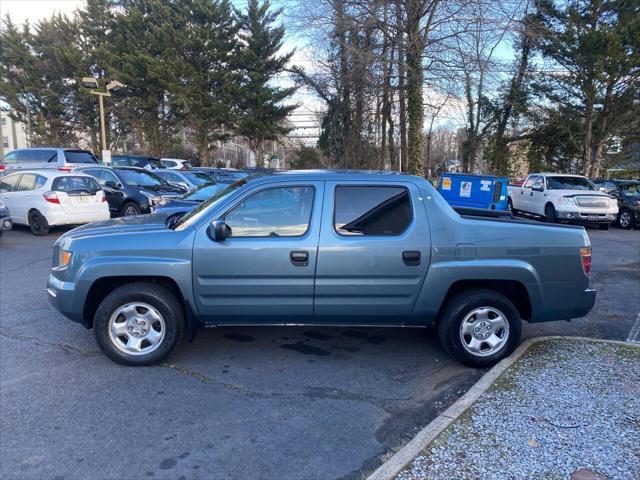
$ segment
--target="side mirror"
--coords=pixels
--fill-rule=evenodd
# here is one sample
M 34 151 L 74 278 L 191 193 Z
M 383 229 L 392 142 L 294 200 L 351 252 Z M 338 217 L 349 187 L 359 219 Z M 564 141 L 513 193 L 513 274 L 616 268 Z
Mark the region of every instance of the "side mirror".
M 212 240 L 219 242 L 223 241 L 231 235 L 232 231 L 230 227 L 222 220 L 215 220 L 211 222 L 208 228 L 208 234 Z
M 117 189 L 119 188 L 116 182 L 112 180 L 109 180 L 105 182 L 105 186 L 113 189 Z
M 541 186 L 532 186 L 532 190 L 534 191 L 541 192 L 545 189 Z

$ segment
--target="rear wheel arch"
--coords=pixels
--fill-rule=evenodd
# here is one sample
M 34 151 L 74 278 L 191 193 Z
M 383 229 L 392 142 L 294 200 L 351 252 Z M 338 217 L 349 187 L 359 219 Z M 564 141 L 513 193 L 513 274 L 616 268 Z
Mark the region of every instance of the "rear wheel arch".
M 493 280 L 477 279 L 475 280 L 460 280 L 453 283 L 449 288 L 443 300 L 436 318 L 438 319 L 449 301 L 457 295 L 465 291 L 478 289 L 489 290 L 493 290 L 505 296 L 514 304 L 523 320 L 531 321 L 533 308 L 532 300 L 526 287 L 522 282 L 515 280 Z
M 118 288 L 126 284 L 141 283 L 148 283 L 160 285 L 164 287 L 175 295 L 182 308 L 184 316 L 186 315 L 185 300 L 184 296 L 174 279 L 164 276 L 111 276 L 99 278 L 93 282 L 86 295 L 83 310 L 83 325 L 87 328 L 93 328 L 94 317 L 99 305 L 105 297 Z

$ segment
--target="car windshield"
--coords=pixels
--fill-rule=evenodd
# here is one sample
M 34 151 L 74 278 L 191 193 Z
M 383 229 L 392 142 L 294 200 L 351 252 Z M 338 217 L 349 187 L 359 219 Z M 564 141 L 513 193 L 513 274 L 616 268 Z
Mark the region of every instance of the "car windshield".
M 234 191 L 242 187 L 248 183 L 244 178 L 227 186 L 222 190 L 219 191 L 205 201 L 204 201 L 194 209 L 184 215 L 173 225 L 175 230 L 182 230 L 190 225 L 195 221 L 210 207 L 220 202 Z
M 137 170 L 120 169 L 118 172 L 124 183 L 129 186 L 140 187 L 150 187 L 164 185 L 166 182 L 156 175 L 149 172 Z
M 620 183 L 619 186 L 620 189 L 625 196 L 636 196 L 640 195 L 640 183 L 633 182 L 633 183 L 629 182 L 631 183 Z
M 223 184 L 207 183 L 182 196 L 181 199 L 191 201 L 203 202 L 208 199 L 212 196 L 230 186 L 227 184 Z
M 575 176 L 547 176 L 547 188 L 551 190 L 597 190 L 594 184 L 585 177 Z
M 206 174 L 207 173 L 199 172 L 187 171 L 182 173 L 190 182 L 196 185 L 201 185 L 209 183 L 212 181 L 211 177 Z

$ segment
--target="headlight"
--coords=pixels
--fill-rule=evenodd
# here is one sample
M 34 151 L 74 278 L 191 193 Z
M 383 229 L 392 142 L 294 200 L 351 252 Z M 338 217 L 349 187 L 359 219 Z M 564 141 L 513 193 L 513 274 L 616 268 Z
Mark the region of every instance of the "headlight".
M 59 251 L 58 260 L 58 267 L 63 268 L 68 266 L 70 262 L 72 257 L 72 253 L 71 252 L 60 249 Z
M 155 207 L 164 204 L 164 199 L 160 196 L 155 195 L 142 191 L 141 193 L 148 199 L 151 207 Z
M 560 204 L 565 205 L 570 205 L 575 206 L 577 205 L 575 199 L 571 197 L 561 197 L 560 200 Z

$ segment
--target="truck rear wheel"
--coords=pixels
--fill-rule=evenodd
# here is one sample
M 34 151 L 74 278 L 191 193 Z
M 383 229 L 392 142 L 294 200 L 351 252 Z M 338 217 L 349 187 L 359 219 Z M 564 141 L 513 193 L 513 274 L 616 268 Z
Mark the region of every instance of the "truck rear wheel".
M 182 336 L 184 328 L 184 317 L 181 305 L 172 292 L 160 285 L 148 282 L 139 282 L 123 285 L 107 295 L 97 308 L 94 318 L 94 331 L 97 343 L 105 355 L 115 362 L 126 365 L 151 365 L 160 361 L 175 349 Z
M 438 322 L 439 339 L 446 351 L 466 365 L 479 368 L 491 366 L 510 354 L 519 345 L 521 333 L 521 320 L 518 310 L 508 298 L 500 293 L 492 290 L 478 289 L 472 289 L 457 294 L 447 302 Z

